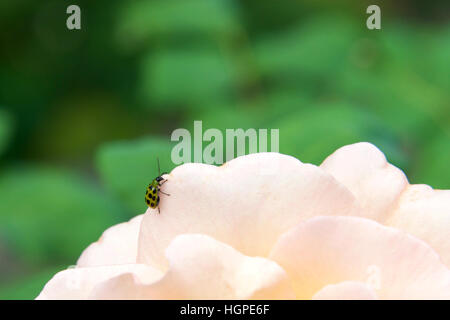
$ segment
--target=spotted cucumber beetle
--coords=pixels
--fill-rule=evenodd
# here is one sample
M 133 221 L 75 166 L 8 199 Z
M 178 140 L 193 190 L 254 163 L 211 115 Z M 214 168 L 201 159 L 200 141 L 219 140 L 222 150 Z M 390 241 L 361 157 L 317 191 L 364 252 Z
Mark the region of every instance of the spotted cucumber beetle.
M 153 208 L 153 209 L 158 208 L 158 213 L 160 213 L 159 203 L 160 199 L 159 193 L 161 193 L 165 195 L 170 196 L 170 194 L 164 193 L 164 192 L 160 190 L 160 188 L 167 180 L 161 177 L 164 175 L 160 173 L 160 169 L 159 158 L 157 158 L 158 168 L 158 176 L 148 185 L 145 196 L 145 201 L 148 207 Z

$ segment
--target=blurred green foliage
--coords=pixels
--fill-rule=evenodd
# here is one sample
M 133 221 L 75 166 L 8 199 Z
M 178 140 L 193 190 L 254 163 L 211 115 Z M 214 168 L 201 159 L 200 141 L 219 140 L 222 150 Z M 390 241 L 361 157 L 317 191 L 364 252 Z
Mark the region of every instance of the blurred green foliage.
M 38 168 L 22 166 L 15 168 L 9 168 L 0 178 L 0 231 L 2 235 L 2 240 L 10 244 L 14 254 L 27 263 L 43 263 L 51 259 L 60 260 L 69 260 L 82 248 L 87 246 L 101 234 L 105 225 L 111 225 L 121 218 L 120 207 L 115 201 L 93 186 L 89 182 L 73 173 L 47 168 Z M 80 225 L 80 228 L 74 228 L 75 225 Z
M 145 211 L 143 199 L 146 185 L 157 175 L 156 158 L 160 159 L 162 172 L 174 169 L 169 155 L 175 143 L 169 141 L 172 130 L 182 127 L 192 131 L 194 120 L 203 120 L 203 129 L 254 128 L 280 129 L 280 151 L 297 157 L 304 162 L 318 163 L 340 146 L 360 141 L 370 141 L 382 150 L 391 162 L 403 169 L 412 183 L 425 183 L 437 188 L 450 188 L 450 77 L 450 27 L 447 1 L 436 1 L 425 6 L 419 1 L 382 4 L 382 31 L 368 31 L 365 24 L 368 1 L 310 1 L 228 0 L 78 1 L 82 14 L 82 30 L 70 32 L 65 26 L 67 4 L 60 1 L 3 0 L 0 6 L 0 298 L 34 298 L 53 273 L 75 263 L 84 248 L 99 237 L 106 228 Z
M 12 120 L 8 113 L 3 110 L 0 110 L 0 155 L 2 154 L 8 143 L 10 139 L 12 128 Z
M 227 92 L 231 90 L 235 83 L 234 67 L 232 62 L 228 61 L 217 52 L 213 50 L 193 48 L 185 51 L 171 50 L 164 51 L 157 54 L 152 54 L 145 57 L 142 68 L 142 85 L 141 90 L 143 98 L 150 103 L 155 101 L 160 108 L 151 107 L 160 111 L 168 105 L 176 106 L 181 109 L 186 104 L 192 104 L 192 106 L 208 108 L 208 101 L 213 101 L 218 98 L 222 100 L 227 96 Z M 172 90 L 175 86 L 178 90 Z
M 234 10 L 232 1 L 177 0 L 165 1 L 148 1 L 138 0 L 131 4 L 127 3 L 121 6 L 118 24 L 118 28 L 120 40 L 127 43 L 135 42 L 145 46 L 151 38 L 158 38 L 163 37 L 170 42 L 170 36 L 178 36 L 181 34 L 190 34 L 196 36 L 202 36 L 209 35 L 213 37 L 219 37 L 223 35 L 236 35 L 241 32 L 239 21 Z

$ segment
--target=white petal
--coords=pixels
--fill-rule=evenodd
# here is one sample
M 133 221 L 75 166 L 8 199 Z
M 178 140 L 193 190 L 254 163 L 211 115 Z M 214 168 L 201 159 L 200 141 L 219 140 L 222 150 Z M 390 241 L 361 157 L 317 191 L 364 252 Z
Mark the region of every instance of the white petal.
M 450 299 L 450 271 L 440 260 L 436 252 L 422 241 L 396 229 L 383 226 L 369 219 L 354 217 L 318 217 L 309 220 L 283 235 L 273 250 L 270 257 L 286 270 L 293 282 L 293 286 L 298 298 L 311 298 L 313 294 L 326 285 L 346 281 L 354 281 L 365 282 L 373 288 L 380 299 Z
M 332 175 L 353 193 L 362 207 L 361 216 L 375 220 L 380 222 L 384 222 L 395 207 L 399 197 L 408 184 L 406 177 L 402 171 L 388 163 L 383 153 L 370 143 L 358 143 L 346 146 L 337 150 L 322 163 L 320 167 Z
M 88 299 L 95 286 L 107 280 L 120 275 L 129 274 L 133 274 L 146 281 L 152 282 L 158 280 L 163 275 L 160 271 L 145 265 L 130 264 L 132 265 L 120 265 L 103 267 L 88 267 L 84 268 L 80 267 L 67 269 L 56 274 L 45 286 L 38 297 L 35 299 L 42 300 L 84 299 Z
M 387 224 L 405 231 L 425 241 L 439 254 L 446 265 L 450 268 L 450 190 L 434 190 L 430 187 L 425 185 L 410 185 L 402 195 L 397 208 L 387 222 Z
M 166 252 L 170 265 L 169 270 L 161 280 L 153 283 L 144 281 L 137 276 L 123 275 L 110 280 L 97 287 L 92 297 L 99 299 L 289 299 L 294 297 L 290 284 L 284 270 L 274 262 L 263 258 L 245 256 L 231 247 L 204 235 L 180 235 L 173 240 Z
M 351 281 L 347 281 L 336 284 L 327 285 L 323 288 L 313 296 L 312 300 L 373 300 L 377 299 L 376 293 L 371 287 L 366 284 L 361 282 Z
M 168 181 L 162 186 L 162 190 L 171 196 L 162 195 L 160 204 L 161 214 L 154 210 L 149 209 L 143 219 L 139 241 L 138 262 L 150 264 L 166 270 L 167 262 L 164 256 L 164 252 L 168 245 L 177 235 L 185 233 L 197 233 L 209 235 L 222 242 L 227 243 L 246 255 L 255 256 L 266 256 L 280 235 L 305 219 L 318 215 L 345 215 L 354 213 L 356 202 L 351 193 L 331 176 L 316 166 L 304 164 L 292 157 L 275 153 L 259 153 L 237 158 L 220 167 L 201 164 L 186 164 L 178 167 L 165 177 Z

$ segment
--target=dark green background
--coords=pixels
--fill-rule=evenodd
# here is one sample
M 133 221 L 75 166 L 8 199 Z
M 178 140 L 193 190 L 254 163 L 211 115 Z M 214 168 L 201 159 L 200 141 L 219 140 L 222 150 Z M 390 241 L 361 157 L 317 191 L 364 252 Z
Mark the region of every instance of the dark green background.
M 280 152 L 295 156 L 304 162 L 318 164 L 338 147 L 360 141 L 370 141 L 379 147 L 391 162 L 403 169 L 412 183 L 426 183 L 436 188 L 450 188 L 450 98 L 450 30 L 448 1 L 336 1 L 256 0 L 74 1 L 1 0 L 0 8 L 0 298 L 34 298 L 53 273 L 75 263 L 82 250 L 108 227 L 145 211 L 144 188 L 157 173 L 156 160 L 157 155 L 165 172 L 172 169 L 170 133 L 178 127 L 192 129 L 194 120 L 203 120 L 203 128 L 275 128 L 280 130 Z M 66 8 L 70 3 L 81 6 L 82 30 L 69 32 L 66 27 Z M 377 3 L 382 9 L 382 29 L 370 31 L 366 28 L 366 7 Z

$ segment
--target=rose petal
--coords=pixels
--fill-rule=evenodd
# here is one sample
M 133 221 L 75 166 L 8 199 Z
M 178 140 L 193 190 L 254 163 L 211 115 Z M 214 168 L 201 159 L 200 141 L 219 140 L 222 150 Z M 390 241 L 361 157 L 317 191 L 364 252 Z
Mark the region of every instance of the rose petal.
M 36 299 L 40 300 L 55 299 L 87 299 L 96 285 L 116 276 L 123 274 L 134 274 L 146 281 L 156 281 L 163 275 L 160 271 L 145 265 L 131 264 L 125 265 L 107 266 L 82 268 L 78 267 L 65 270 L 58 273 L 47 283 L 39 295 Z
M 440 260 L 436 252 L 422 241 L 416 238 L 393 228 L 385 227 L 369 219 L 354 217 L 316 217 L 298 226 L 282 236 L 274 248 L 270 257 L 285 269 L 292 280 L 294 289 L 298 298 L 309 298 L 322 287 L 328 284 L 351 280 L 369 283 L 381 299 L 450 299 L 450 271 Z
M 351 281 L 346 281 L 336 284 L 328 285 L 323 288 L 313 296 L 312 300 L 373 300 L 377 299 L 376 293 L 371 287 L 366 284 L 361 282 Z
M 110 280 L 97 287 L 92 297 L 99 299 L 232 299 L 289 299 L 295 297 L 284 270 L 274 262 L 264 258 L 245 256 L 231 247 L 205 235 L 190 235 L 178 235 L 171 243 L 166 252 L 167 258 L 170 263 L 170 268 L 162 279 L 154 283 L 144 281 L 137 276 L 123 275 Z
M 450 190 L 434 190 L 430 187 L 426 185 L 410 185 L 401 196 L 398 206 L 386 224 L 403 230 L 425 241 L 439 254 L 446 265 L 450 267 Z
M 199 233 L 209 235 L 222 242 L 229 244 L 246 255 L 255 256 L 266 256 L 277 239 L 282 233 L 306 219 L 316 215 L 345 215 L 353 213 L 356 203 L 351 193 L 331 176 L 316 166 L 304 164 L 292 157 L 276 153 L 259 153 L 240 157 L 220 167 L 201 164 L 185 164 L 174 169 L 170 175 L 165 176 L 168 180 L 161 189 L 171 196 L 162 195 L 160 204 L 161 214 L 150 208 L 144 216 L 139 241 L 138 262 L 150 264 L 166 270 L 167 262 L 164 256 L 164 250 L 177 235 L 185 233 Z
M 395 206 L 399 196 L 408 184 L 407 179 L 401 170 L 389 164 L 381 151 L 371 144 L 363 142 L 345 146 L 337 150 L 322 163 L 320 167 L 332 175 L 352 192 L 362 207 L 361 214 L 363 216 L 381 222 L 385 221 L 389 214 Z
M 87 248 L 83 252 L 77 262 L 77 266 L 82 267 L 113 265 L 126 264 L 131 264 L 136 262 L 138 241 L 139 232 L 142 219 L 144 215 L 143 214 L 133 218 L 128 222 L 122 223 L 109 228 L 105 231 L 97 242 L 93 243 Z

